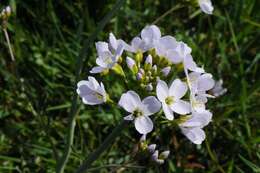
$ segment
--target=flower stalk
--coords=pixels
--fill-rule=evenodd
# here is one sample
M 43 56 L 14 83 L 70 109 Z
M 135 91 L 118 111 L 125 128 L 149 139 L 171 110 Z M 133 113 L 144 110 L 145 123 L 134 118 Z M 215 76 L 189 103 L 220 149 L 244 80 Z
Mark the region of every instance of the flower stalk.
M 79 79 L 79 77 L 83 68 L 84 60 L 85 57 L 87 57 L 87 50 L 89 49 L 89 45 L 92 45 L 95 39 L 98 34 L 105 26 L 110 20 L 113 16 L 123 5 L 125 1 L 126 0 L 117 0 L 113 8 L 102 20 L 97 27 L 96 31 L 85 41 L 82 49 L 77 59 L 75 85 Z M 69 122 L 69 127 L 66 139 L 66 143 L 65 148 L 63 154 L 59 159 L 57 162 L 56 171 L 56 173 L 63 173 L 68 160 L 71 152 L 71 147 L 73 143 L 76 120 L 76 118 L 78 107 L 77 99 L 78 97 L 76 91 L 73 96 Z
M 115 128 L 114 129 L 110 134 L 98 148 L 88 156 L 88 157 L 80 166 L 76 171 L 76 173 L 82 173 L 88 170 L 93 162 L 108 148 L 111 146 L 111 145 L 115 140 L 122 132 L 124 128 L 128 125 L 128 122 L 124 120 L 121 120 L 121 121 L 117 127 Z

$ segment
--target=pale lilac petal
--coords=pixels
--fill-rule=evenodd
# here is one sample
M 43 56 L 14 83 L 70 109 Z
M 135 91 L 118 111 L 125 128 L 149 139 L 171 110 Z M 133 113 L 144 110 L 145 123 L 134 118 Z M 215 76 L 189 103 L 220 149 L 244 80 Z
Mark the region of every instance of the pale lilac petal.
M 169 49 L 175 49 L 177 45 L 177 42 L 175 38 L 171 36 L 167 35 L 168 36 L 164 36 L 159 39 L 159 43 L 162 44 L 164 48 L 168 50 Z
M 140 98 L 137 93 L 136 93 L 133 91 L 128 91 L 128 92 L 122 95 L 120 99 L 118 104 L 122 107 L 127 111 L 132 113 L 136 108 L 140 107 L 141 103 L 142 105 Z
M 191 112 L 191 107 L 189 103 L 189 102 L 181 100 L 178 100 L 176 101 L 171 105 L 170 106 L 172 110 L 173 111 L 179 114 L 183 115 L 187 114 Z
M 183 57 L 175 50 L 168 50 L 166 56 L 173 64 L 177 64 L 183 61 Z
M 153 114 L 159 111 L 161 107 L 161 103 L 153 96 L 149 96 L 145 98 L 142 102 L 142 106 L 144 114 L 144 115 L 148 116 Z
M 156 87 L 156 91 L 157 97 L 161 102 L 165 102 L 165 99 L 169 96 L 168 87 L 166 83 L 167 82 L 165 82 L 161 80 L 159 80 Z
M 212 6 L 211 0 L 199 0 L 199 5 L 202 11 L 207 14 L 212 14 L 212 13 L 214 9 L 213 4 Z
M 149 26 L 147 26 L 141 31 L 141 35 L 142 39 L 159 39 L 161 37 L 161 33 L 159 28 L 157 26 L 153 25 Z
M 200 128 L 181 128 L 182 132 L 189 140 L 195 144 L 200 144 L 204 141 L 206 136 L 204 131 Z
M 105 69 L 105 68 L 98 66 L 94 67 L 93 67 L 90 72 L 91 73 L 100 73 L 104 71 Z
M 174 118 L 173 112 L 168 105 L 167 105 L 163 103 L 162 106 L 165 116 L 168 120 L 173 120 Z
M 98 55 L 99 56 L 101 56 L 103 52 L 109 51 L 108 47 L 108 43 L 104 42 L 99 42 L 101 41 L 97 42 L 96 45 L 95 43 Z
M 211 74 L 206 73 L 206 74 L 201 75 L 198 79 L 198 90 L 205 91 L 207 91 L 213 88 L 215 83 L 215 81 L 213 79 Z
M 99 83 L 98 82 L 94 77 L 90 76 L 89 75 L 88 79 L 91 84 L 92 84 L 93 88 L 92 87 L 93 91 L 95 88 L 95 90 L 99 88 Z
M 129 121 L 130 121 L 134 120 L 134 116 L 131 114 L 129 115 L 124 117 L 124 120 Z
M 109 43 L 113 51 L 115 51 L 117 49 L 118 45 L 117 39 L 116 38 L 113 33 L 110 33 L 109 36 Z
M 146 134 L 152 131 L 153 129 L 153 123 L 151 119 L 147 116 L 140 116 L 142 117 L 137 117 L 135 120 L 135 127 L 137 131 L 141 134 Z
M 173 95 L 175 99 L 179 99 L 183 97 L 186 93 L 188 88 L 186 84 L 179 79 L 175 79 L 172 83 L 169 89 L 169 93 L 172 97 Z

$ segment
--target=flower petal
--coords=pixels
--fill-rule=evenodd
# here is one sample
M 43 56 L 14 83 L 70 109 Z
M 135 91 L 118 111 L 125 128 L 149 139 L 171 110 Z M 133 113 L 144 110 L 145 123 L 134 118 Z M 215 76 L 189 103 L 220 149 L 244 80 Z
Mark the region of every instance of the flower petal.
M 153 96 L 149 96 L 145 98 L 142 102 L 142 104 L 144 115 L 148 116 L 153 114 L 159 111 L 161 107 L 161 103 Z
M 212 75 L 208 73 L 201 75 L 198 79 L 198 90 L 203 91 L 207 91 L 213 88 L 215 83 L 216 82 L 212 79 Z
M 140 98 L 136 92 L 132 91 L 128 91 L 128 92 L 123 94 L 120 99 L 118 104 L 122 107 L 128 112 L 131 112 L 132 113 L 136 108 L 141 106 L 142 103 L 141 102 Z
M 90 72 L 91 73 L 100 73 L 104 71 L 105 69 L 105 68 L 98 66 L 94 67 L 93 67 Z
M 135 127 L 137 131 L 141 134 L 146 134 L 152 131 L 153 129 L 153 123 L 151 119 L 147 116 L 140 116 L 142 117 L 137 117 L 135 120 Z
M 183 57 L 175 50 L 168 50 L 166 56 L 172 63 L 177 64 L 183 61 Z
M 124 120 L 129 121 L 130 121 L 134 120 L 134 116 L 131 114 L 129 115 L 124 117 Z
M 182 132 L 189 140 L 195 144 L 200 144 L 204 141 L 206 136 L 204 131 L 200 128 L 181 128 Z
M 113 33 L 110 33 L 109 36 L 109 45 L 112 49 L 114 51 L 117 49 L 118 45 L 117 39 L 116 38 Z
M 162 106 L 165 116 L 168 120 L 173 120 L 174 118 L 173 112 L 168 105 L 167 105 L 163 103 Z
M 101 56 L 103 52 L 109 51 L 108 47 L 108 43 L 99 41 L 98 43 L 97 41 L 96 45 L 95 43 L 98 55 L 99 56 Z
M 161 37 L 161 33 L 159 28 L 157 26 L 153 25 L 149 26 L 147 26 L 141 31 L 141 35 L 142 39 L 159 39 Z
M 175 99 L 179 99 L 183 97 L 186 93 L 188 88 L 187 89 L 187 85 L 179 79 L 175 79 L 172 83 L 169 89 L 169 93 L 172 97 L 173 95 Z
M 172 111 L 176 112 L 177 113 L 182 115 L 187 114 L 191 112 L 191 108 L 190 104 L 186 101 L 180 100 L 175 101 L 172 105 L 170 105 Z
M 167 85 L 166 82 L 165 82 L 161 80 L 159 80 L 156 87 L 156 91 L 157 97 L 160 101 L 164 103 L 167 96 L 168 98 L 169 94 L 168 90 L 169 90 Z

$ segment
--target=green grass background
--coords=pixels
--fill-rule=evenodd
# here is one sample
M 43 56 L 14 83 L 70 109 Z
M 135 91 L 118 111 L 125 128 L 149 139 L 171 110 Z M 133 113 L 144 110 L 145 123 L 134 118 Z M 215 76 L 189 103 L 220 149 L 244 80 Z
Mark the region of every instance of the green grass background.
M 260 172 L 260 131 L 259 127 L 260 87 L 260 73 L 259 69 L 260 49 L 260 2 L 256 0 L 212 0 L 215 9 L 213 15 L 209 16 L 201 12 L 194 0 L 126 0 L 124 5 L 104 27 L 95 40 L 106 40 L 110 32 L 128 42 L 141 31 L 143 27 L 154 22 L 160 27 L 163 33 L 173 35 L 179 40 L 186 41 L 193 50 L 192 54 L 196 62 L 201 65 L 217 79 L 222 78 L 228 91 L 224 96 L 209 101 L 209 107 L 213 113 L 213 121 L 206 129 L 207 139 L 200 147 L 191 143 L 176 130 L 162 130 L 159 138 L 171 140 L 161 142 L 162 147 L 167 146 L 171 149 L 171 154 L 165 165 L 157 166 L 149 163 L 140 156 L 133 154 L 140 137 L 132 126 L 126 129 L 121 136 L 93 165 L 92 171 L 99 172 L 208 172 L 244 173 Z M 74 86 L 77 57 L 81 56 L 83 69 L 79 79 L 86 79 L 90 69 L 95 63 L 96 54 L 94 43 L 90 45 L 83 44 L 96 29 L 98 24 L 105 15 L 111 12 L 115 0 L 56 0 L 12 0 L 1 3 L 1 7 L 10 4 L 14 12 L 7 25 L 16 60 L 15 64 L 11 61 L 4 35 L 0 34 L 0 173 L 21 172 L 25 173 L 48 172 L 55 172 L 56 159 L 63 151 L 65 142 L 64 138 L 67 132 L 72 96 L 75 91 Z M 107 106 L 97 107 L 91 107 L 80 103 L 80 108 L 77 113 L 75 136 L 71 154 L 65 172 L 73 172 L 87 156 L 91 152 L 101 144 L 104 139 L 120 121 L 124 114 L 122 110 Z M 118 98 L 123 91 L 122 84 L 114 74 L 104 78 L 107 89 Z M 85 50 L 86 45 L 91 48 Z

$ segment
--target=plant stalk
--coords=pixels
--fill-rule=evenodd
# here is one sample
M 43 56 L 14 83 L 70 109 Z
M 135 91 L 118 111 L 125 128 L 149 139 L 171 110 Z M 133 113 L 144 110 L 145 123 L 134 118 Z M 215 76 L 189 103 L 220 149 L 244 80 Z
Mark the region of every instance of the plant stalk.
M 90 45 L 92 45 L 95 40 L 97 36 L 102 30 L 105 26 L 115 14 L 123 5 L 125 1 L 126 0 L 117 0 L 117 1 L 110 12 L 102 19 L 100 23 L 99 22 L 97 28 L 95 31 L 83 44 L 83 46 L 77 59 L 76 69 L 75 76 L 76 76 L 74 85 L 75 87 L 80 77 L 80 75 L 84 66 L 83 63 L 85 58 L 88 57 L 87 55 Z M 63 154 L 57 162 L 56 171 L 56 173 L 63 173 L 68 160 L 71 152 L 71 147 L 73 143 L 74 135 L 75 128 L 76 122 L 75 123 L 78 107 L 78 98 L 76 93 L 74 90 L 73 94 L 72 105 L 70 113 L 69 126 L 69 127 L 66 139 L 66 143 L 65 148 Z
M 121 133 L 126 126 L 127 126 L 128 122 L 124 120 L 121 120 L 120 124 L 115 128 L 98 148 L 88 156 L 88 158 L 84 161 L 76 171 L 75 173 L 82 173 L 88 170 L 93 162 L 108 148 L 110 147 L 110 146 L 114 141 Z

